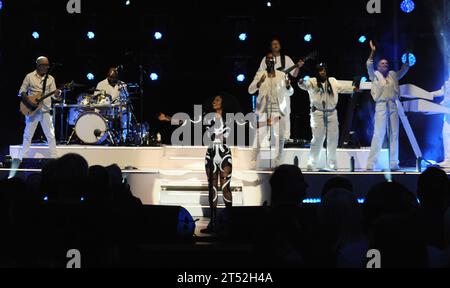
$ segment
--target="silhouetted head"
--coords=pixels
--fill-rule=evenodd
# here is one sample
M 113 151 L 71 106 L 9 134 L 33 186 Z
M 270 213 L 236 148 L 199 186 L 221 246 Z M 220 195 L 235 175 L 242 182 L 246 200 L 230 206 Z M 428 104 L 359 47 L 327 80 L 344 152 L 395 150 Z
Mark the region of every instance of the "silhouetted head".
M 121 186 L 122 184 L 123 179 L 122 176 L 122 172 L 119 166 L 115 164 L 112 165 L 108 166 L 107 165 L 106 169 L 108 173 L 109 177 L 109 181 L 110 185 L 114 187 Z
M 108 192 L 110 191 L 109 182 L 109 176 L 108 172 L 105 167 L 99 165 L 95 165 L 88 168 L 88 188 L 87 192 L 88 192 L 86 199 L 88 202 L 95 203 L 99 203 L 97 204 L 103 203 L 108 200 Z
M 326 181 L 323 187 L 321 195 L 322 199 L 330 190 L 340 188 L 348 190 L 353 192 L 353 187 L 352 183 L 349 179 L 342 176 L 335 176 Z
M 418 188 L 417 192 L 420 203 L 423 209 L 436 213 L 440 213 L 441 215 L 445 212 L 449 205 L 450 198 L 449 191 L 449 181 L 447 175 L 443 170 L 433 167 L 428 168 L 419 176 L 417 184 Z
M 330 241 L 336 245 L 334 248 L 337 248 L 342 245 L 353 241 L 358 240 L 362 237 L 362 215 L 361 208 L 354 193 L 348 190 L 340 188 L 332 189 L 323 197 L 317 212 L 318 217 L 318 221 Z
M 415 212 L 418 207 L 417 198 L 404 186 L 395 182 L 382 182 L 372 187 L 367 194 L 365 200 L 363 207 L 363 213 L 367 228 L 370 229 L 376 219 L 384 215 L 398 214 L 403 215 L 408 215 Z
M 86 191 L 88 170 L 88 162 L 80 155 L 72 153 L 63 156 L 57 160 L 57 168 L 55 172 L 55 176 L 57 184 L 57 200 L 64 202 L 73 202 L 78 203 Z M 50 201 L 52 199 L 49 197 Z
M 271 191 L 271 206 L 299 206 L 306 197 L 306 191 L 307 185 L 305 181 L 304 177 L 299 167 L 292 165 L 281 165 L 275 170 L 270 179 Z

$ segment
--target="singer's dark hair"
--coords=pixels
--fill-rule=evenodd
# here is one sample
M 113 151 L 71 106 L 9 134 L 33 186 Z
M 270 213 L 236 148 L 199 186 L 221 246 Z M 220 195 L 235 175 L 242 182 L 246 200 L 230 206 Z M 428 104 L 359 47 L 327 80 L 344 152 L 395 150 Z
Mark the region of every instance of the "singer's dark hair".
M 270 45 L 273 41 L 278 41 L 280 44 L 281 46 L 282 43 L 280 38 L 278 37 L 272 37 L 270 41 Z
M 213 101 L 215 97 L 220 96 L 222 100 L 222 107 L 223 115 L 221 116 L 225 117 L 227 113 L 232 113 L 234 114 L 242 112 L 242 109 L 240 104 L 236 98 L 237 97 L 235 97 L 229 93 L 223 91 L 218 93 L 215 96 L 208 98 L 207 102 L 203 105 L 204 107 L 205 112 L 208 113 L 215 112 L 212 105 Z
M 321 91 L 323 91 L 323 85 L 321 80 L 320 82 L 321 77 L 320 77 L 319 73 L 321 70 L 325 70 L 327 73 L 326 79 L 325 81 L 327 84 L 327 89 L 326 93 L 330 95 L 333 95 L 333 89 L 330 82 L 329 83 L 328 70 L 326 64 L 322 63 L 320 63 L 320 64 L 316 66 L 316 76 L 318 88 Z

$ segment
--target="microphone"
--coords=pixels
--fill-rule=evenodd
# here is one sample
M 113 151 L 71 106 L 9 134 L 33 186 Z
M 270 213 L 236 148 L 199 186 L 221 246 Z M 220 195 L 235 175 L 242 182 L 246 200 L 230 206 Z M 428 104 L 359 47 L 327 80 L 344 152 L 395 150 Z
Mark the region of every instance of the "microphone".
M 115 67 L 115 70 L 118 71 L 123 71 L 124 70 L 124 66 L 122 65 L 117 65 L 119 66 Z

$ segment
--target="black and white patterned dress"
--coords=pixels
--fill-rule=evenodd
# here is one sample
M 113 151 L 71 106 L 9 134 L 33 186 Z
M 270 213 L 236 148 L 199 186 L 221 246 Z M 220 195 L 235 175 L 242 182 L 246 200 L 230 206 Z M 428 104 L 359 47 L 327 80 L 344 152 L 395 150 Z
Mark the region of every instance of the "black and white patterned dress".
M 207 128 L 207 135 L 211 141 L 207 150 L 205 158 L 205 168 L 209 184 L 209 199 L 211 207 L 216 207 L 218 202 L 219 180 L 220 178 L 220 186 L 222 191 L 225 204 L 227 207 L 232 205 L 232 195 L 230 185 L 232 174 L 232 160 L 231 149 L 226 144 L 226 139 L 230 133 L 230 127 L 227 127 L 222 118 L 223 117 L 216 117 Z

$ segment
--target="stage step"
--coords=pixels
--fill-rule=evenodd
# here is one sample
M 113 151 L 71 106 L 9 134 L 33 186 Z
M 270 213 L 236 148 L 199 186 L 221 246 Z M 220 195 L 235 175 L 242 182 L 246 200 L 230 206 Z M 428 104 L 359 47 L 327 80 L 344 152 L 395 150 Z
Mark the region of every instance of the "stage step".
M 209 209 L 209 203 L 208 182 L 204 180 L 160 179 L 160 197 L 159 201 L 161 205 L 175 205 L 182 206 L 188 210 L 194 217 L 201 217 L 208 216 L 210 212 Z M 243 184 L 238 182 L 231 182 L 231 189 L 233 196 L 233 206 L 243 206 Z M 221 191 L 218 192 L 218 207 L 221 208 L 225 207 L 223 199 L 223 195 Z

